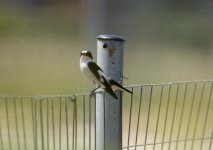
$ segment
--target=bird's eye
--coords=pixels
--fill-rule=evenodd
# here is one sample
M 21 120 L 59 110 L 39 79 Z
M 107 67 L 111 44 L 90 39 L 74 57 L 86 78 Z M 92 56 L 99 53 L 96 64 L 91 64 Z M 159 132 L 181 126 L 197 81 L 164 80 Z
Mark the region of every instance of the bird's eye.
M 107 48 L 107 44 L 105 42 L 103 45 L 103 48 Z

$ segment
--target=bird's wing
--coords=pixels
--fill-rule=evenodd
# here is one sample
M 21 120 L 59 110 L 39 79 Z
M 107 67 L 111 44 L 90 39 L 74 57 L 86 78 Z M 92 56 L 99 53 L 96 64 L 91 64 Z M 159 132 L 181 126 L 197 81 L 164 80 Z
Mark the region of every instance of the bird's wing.
M 111 85 L 111 86 L 115 86 L 117 88 L 121 90 L 123 90 L 132 94 L 133 94 L 133 92 L 125 88 L 120 84 L 114 80 L 112 79 L 110 79 L 109 82 Z
M 100 77 L 99 71 L 103 72 L 101 68 L 94 62 L 93 63 L 92 61 L 88 63 L 88 66 L 89 68 L 95 76 L 96 78 L 100 80 L 101 76 Z
M 117 96 L 116 95 L 112 89 L 110 84 L 109 81 L 108 81 L 106 76 L 103 71 L 96 63 L 91 61 L 91 62 L 88 63 L 88 66 L 89 68 L 95 76 L 102 84 L 104 87 L 103 87 L 105 90 L 106 91 L 116 99 L 117 99 Z
M 117 97 L 113 90 L 112 89 L 112 88 L 107 79 L 103 76 L 101 76 L 102 80 L 102 82 L 101 80 L 102 84 L 106 87 L 104 88 L 105 90 L 106 91 L 116 99 L 117 99 Z

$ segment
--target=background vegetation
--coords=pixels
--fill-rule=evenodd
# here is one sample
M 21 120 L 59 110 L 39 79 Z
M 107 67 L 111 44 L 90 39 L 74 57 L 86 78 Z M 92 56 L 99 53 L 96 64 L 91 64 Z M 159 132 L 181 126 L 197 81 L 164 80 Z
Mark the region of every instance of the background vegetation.
M 169 1 L 165 0 L 160 3 L 153 0 L 148 2 L 144 1 L 138 2 L 122 1 L 112 2 L 114 1 L 103 2 L 95 1 L 92 3 L 85 0 L 79 1 L 63 1 L 59 2 L 55 1 L 42 0 L 20 1 L 11 0 L 6 2 L 2 1 L 0 7 L 0 95 L 35 95 L 58 94 L 78 93 L 90 90 L 93 87 L 82 78 L 79 68 L 79 56 L 81 51 L 86 49 L 91 50 L 96 58 L 96 37 L 100 34 L 117 34 L 126 38 L 125 47 L 124 75 L 130 78 L 124 82 L 125 85 L 142 83 L 175 81 L 178 80 L 189 80 L 212 79 L 213 73 L 211 68 L 213 63 L 213 38 L 212 34 L 213 28 L 213 24 L 211 2 L 205 1 L 201 2 L 181 1 Z
M 81 93 L 95 88 L 85 81 L 82 76 L 79 69 L 79 57 L 82 50 L 91 50 L 96 58 L 96 36 L 103 34 L 115 34 L 120 35 L 128 40 L 125 42 L 124 75 L 130 79 L 123 82 L 126 85 L 145 83 L 156 83 L 183 80 L 205 80 L 212 79 L 213 75 L 212 65 L 213 63 L 213 20 L 212 16 L 213 10 L 213 1 L 207 0 L 200 1 L 182 0 L 137 0 L 109 0 L 105 1 L 95 0 L 91 1 L 87 0 L 62 0 L 58 1 L 54 0 L 1 0 L 0 5 L 0 106 L 1 129 L 4 146 L 8 146 L 7 119 L 7 103 L 9 110 L 10 128 L 12 135 L 16 135 L 15 130 L 19 127 L 19 136 L 22 137 L 21 121 L 21 98 L 15 99 L 12 97 L 6 100 L 1 96 L 6 95 L 22 96 L 43 95 L 51 95 Z M 196 114 L 199 118 L 197 135 L 201 135 L 202 126 L 205 122 L 203 117 L 207 110 L 207 102 L 210 88 L 208 87 L 203 100 L 200 115 L 196 113 L 198 109 L 201 90 L 196 91 L 196 106 L 192 116 L 192 125 L 196 120 Z M 27 98 L 23 104 L 26 125 L 32 125 L 31 120 L 31 113 L 36 112 L 41 113 L 40 101 L 31 101 Z M 134 140 L 136 128 L 136 120 L 139 102 L 139 88 L 134 91 L 134 96 L 133 106 L 137 109 L 134 109 L 131 137 L 130 144 L 135 145 Z M 124 142 L 127 139 L 129 111 L 129 93 L 124 100 L 123 124 L 124 126 Z M 156 108 L 159 106 L 159 89 L 158 87 L 152 100 L 150 126 L 152 128 L 158 112 Z M 185 136 L 188 119 L 192 98 L 192 87 L 188 93 L 186 106 L 183 117 L 183 131 L 181 135 Z M 177 106 L 176 119 L 174 125 L 174 129 L 175 135 L 179 125 L 180 112 L 183 108 L 183 91 L 186 87 L 182 87 L 179 94 Z M 174 113 L 174 107 L 176 94 L 176 85 L 172 90 L 170 101 L 169 110 L 168 123 L 171 124 Z M 141 119 L 147 120 L 144 112 L 148 112 L 149 96 L 150 90 L 149 87 L 143 93 L 143 105 Z M 55 122 L 57 122 L 56 133 L 59 133 L 58 123 L 61 123 L 59 117 L 59 103 L 55 100 Z M 208 128 L 206 131 L 207 138 L 211 136 L 212 124 L 210 117 L 212 113 L 212 109 L 210 109 L 207 124 Z M 164 120 L 164 113 L 166 110 L 166 104 L 168 92 L 163 97 L 162 109 L 163 113 L 160 119 Z M 140 129 L 141 139 L 145 134 L 145 125 L 146 121 L 142 121 L 144 125 Z M 46 115 L 47 100 L 43 102 L 43 113 Z M 156 130 L 149 128 L 149 135 L 153 136 Z M 16 143 L 16 137 L 12 136 L 12 148 Z M 26 130 L 28 134 L 34 134 L 29 126 Z M 172 132 L 169 127 L 167 132 L 166 140 Z M 82 112 L 82 102 L 78 107 L 78 111 Z M 162 127 L 167 127 L 163 121 L 159 121 Z M 28 147 L 33 140 L 28 138 Z M 33 102 L 33 110 L 30 106 L 30 102 Z M 18 116 L 18 121 L 14 120 L 16 115 Z M 17 102 L 17 112 L 14 106 Z M 163 128 L 159 125 L 160 133 Z M 63 113 L 66 105 L 63 104 Z M 78 123 L 82 127 L 82 121 Z M 65 121 L 61 124 L 66 126 Z M 14 122 L 19 122 L 17 126 Z M 72 111 L 71 107 L 67 110 Z M 90 102 L 86 100 L 87 105 Z M 39 118 L 38 114 L 34 114 Z

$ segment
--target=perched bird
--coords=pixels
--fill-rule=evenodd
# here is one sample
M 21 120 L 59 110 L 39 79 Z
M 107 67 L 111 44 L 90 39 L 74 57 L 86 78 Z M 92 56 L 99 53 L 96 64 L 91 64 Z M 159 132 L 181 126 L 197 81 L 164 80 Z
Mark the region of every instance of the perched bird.
M 92 84 L 96 85 L 97 89 L 96 87 L 92 92 L 93 92 L 99 88 L 101 87 L 113 97 L 116 99 L 117 99 L 117 97 L 113 90 L 113 89 L 115 90 L 117 89 L 128 92 L 132 94 L 132 92 L 125 88 L 120 84 L 106 75 L 100 67 L 92 60 L 93 58 L 92 53 L 89 51 L 83 51 L 81 52 L 80 61 L 80 69 L 83 75 L 88 81 L 92 82 Z

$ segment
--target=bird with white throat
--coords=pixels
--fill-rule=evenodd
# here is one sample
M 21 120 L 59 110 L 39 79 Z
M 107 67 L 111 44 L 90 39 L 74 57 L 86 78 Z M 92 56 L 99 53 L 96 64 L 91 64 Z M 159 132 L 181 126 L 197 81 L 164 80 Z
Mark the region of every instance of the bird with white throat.
M 99 66 L 93 61 L 93 57 L 91 52 L 89 51 L 83 51 L 81 52 L 80 61 L 80 69 L 84 77 L 90 82 L 96 86 L 96 88 L 91 92 L 93 92 L 96 90 L 101 87 L 102 88 L 107 92 L 113 97 L 116 99 L 118 99 L 118 98 L 113 90 L 117 90 L 125 91 L 129 93 L 133 94 L 131 91 L 125 88 L 119 83 L 107 76 Z

